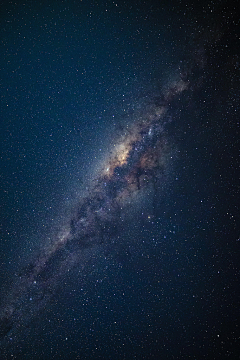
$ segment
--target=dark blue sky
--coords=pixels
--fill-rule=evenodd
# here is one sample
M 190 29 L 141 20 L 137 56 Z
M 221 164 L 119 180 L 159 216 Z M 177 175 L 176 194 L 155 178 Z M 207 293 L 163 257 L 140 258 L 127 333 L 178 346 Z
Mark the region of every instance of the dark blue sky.
M 215 2 L 97 1 L 63 1 L 3 3 L 1 11 L 1 43 L 0 47 L 1 95 L 0 122 L 1 154 L 0 163 L 1 173 L 0 284 L 13 283 L 22 266 L 31 263 L 34 251 L 39 251 L 55 237 L 64 222 L 69 222 L 78 198 L 96 176 L 104 158 L 112 151 L 114 142 L 149 104 L 160 102 L 161 89 L 168 86 L 181 73 L 189 78 L 190 86 L 188 90 L 165 106 L 169 106 L 168 123 L 164 132 L 173 155 L 161 188 L 155 195 L 139 202 L 139 209 L 126 209 L 124 231 L 102 250 L 87 253 L 82 269 L 79 263 L 64 275 L 51 303 L 30 324 L 26 333 L 29 337 L 16 350 L 16 359 L 166 359 L 237 359 L 237 330 L 239 299 L 239 181 L 239 37 L 237 8 L 231 8 L 222 1 Z

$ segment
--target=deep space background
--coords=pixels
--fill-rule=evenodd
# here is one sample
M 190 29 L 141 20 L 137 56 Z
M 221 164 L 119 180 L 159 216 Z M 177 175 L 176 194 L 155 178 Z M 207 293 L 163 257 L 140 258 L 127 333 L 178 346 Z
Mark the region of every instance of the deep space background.
M 73 266 L 62 278 L 60 285 L 48 305 L 36 313 L 16 346 L 7 350 L 5 358 L 32 359 L 239 359 L 239 256 L 240 236 L 239 195 L 239 104 L 240 48 L 239 9 L 232 3 L 221 1 L 71 1 L 1 1 L 1 107 L 0 111 L 1 131 L 1 199 L 0 280 L 2 297 L 26 264 L 48 243 L 52 241 L 65 222 L 70 219 L 76 202 L 95 179 L 104 159 L 112 151 L 113 140 L 136 119 L 137 114 L 159 95 L 162 89 L 183 69 L 190 72 L 191 87 L 172 102 L 165 134 L 172 148 L 172 160 L 168 163 L 161 190 L 136 204 L 137 209 L 125 208 L 125 224 L 121 232 L 102 250 L 90 252 L 82 267 Z

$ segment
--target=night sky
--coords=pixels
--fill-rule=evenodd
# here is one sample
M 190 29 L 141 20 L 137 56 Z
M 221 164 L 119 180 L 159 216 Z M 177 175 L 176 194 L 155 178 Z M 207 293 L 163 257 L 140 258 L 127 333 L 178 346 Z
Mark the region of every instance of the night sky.
M 1 30 L 0 85 L 1 160 L 0 293 L 0 359 L 238 359 L 240 350 L 239 276 L 240 216 L 239 180 L 240 168 L 239 140 L 240 50 L 239 6 L 227 1 L 58 1 L 2 1 L 0 13 Z

